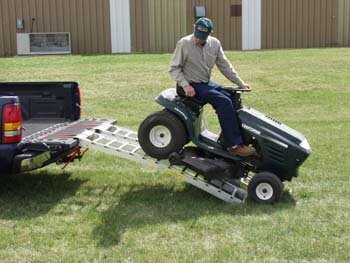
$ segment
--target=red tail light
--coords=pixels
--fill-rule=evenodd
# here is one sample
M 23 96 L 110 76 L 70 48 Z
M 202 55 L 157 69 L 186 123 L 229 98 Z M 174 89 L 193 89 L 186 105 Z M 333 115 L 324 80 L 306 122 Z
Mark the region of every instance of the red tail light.
M 17 143 L 21 141 L 22 137 L 22 118 L 21 113 L 20 106 L 17 102 L 16 104 L 8 104 L 4 106 L 3 111 L 3 134 L 2 143 L 8 144 L 11 143 Z

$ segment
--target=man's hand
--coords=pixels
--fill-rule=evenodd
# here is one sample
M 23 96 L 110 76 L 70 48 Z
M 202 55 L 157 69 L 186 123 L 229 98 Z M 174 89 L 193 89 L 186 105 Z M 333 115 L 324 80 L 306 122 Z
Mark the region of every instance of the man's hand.
M 239 87 L 242 89 L 248 89 L 248 90 L 252 89 L 250 85 L 248 84 L 244 84 Z
M 185 93 L 186 96 L 191 97 L 195 96 L 195 89 L 190 85 L 187 86 L 183 88 L 183 89 Z

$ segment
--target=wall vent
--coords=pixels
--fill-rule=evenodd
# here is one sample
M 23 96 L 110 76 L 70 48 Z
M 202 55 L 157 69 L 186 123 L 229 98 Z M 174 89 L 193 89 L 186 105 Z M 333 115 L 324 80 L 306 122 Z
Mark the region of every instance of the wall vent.
M 17 55 L 35 55 L 56 54 L 71 54 L 71 40 L 69 32 L 59 32 L 55 33 L 49 32 L 51 33 L 17 33 Z

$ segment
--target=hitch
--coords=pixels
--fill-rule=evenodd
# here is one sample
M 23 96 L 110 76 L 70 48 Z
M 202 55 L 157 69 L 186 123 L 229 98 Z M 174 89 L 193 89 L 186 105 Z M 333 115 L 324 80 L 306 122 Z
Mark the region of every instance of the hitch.
M 68 165 L 76 160 L 76 159 L 80 161 L 83 157 L 87 151 L 89 149 L 87 148 L 83 151 L 81 151 L 81 147 L 76 148 L 71 154 L 65 157 L 64 159 L 60 160 L 60 163 L 65 163 L 65 165 L 60 169 L 64 170 Z

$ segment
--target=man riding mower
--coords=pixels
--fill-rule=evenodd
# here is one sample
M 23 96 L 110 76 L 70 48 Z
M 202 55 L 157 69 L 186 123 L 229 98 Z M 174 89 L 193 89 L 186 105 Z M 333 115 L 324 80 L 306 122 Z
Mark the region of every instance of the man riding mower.
M 241 105 L 241 92 L 246 92 L 246 89 L 232 88 L 226 90 L 232 94 L 232 101 L 235 106 L 240 125 L 244 145 L 252 145 L 257 150 L 254 155 L 246 157 L 237 156 L 227 151 L 222 134 L 219 136 L 207 130 L 203 122 L 203 102 L 177 93 L 175 87 L 164 91 L 156 98 L 156 102 L 163 106 L 163 110 L 154 113 L 149 116 L 141 123 L 138 133 L 139 143 L 146 154 L 157 159 L 169 159 L 171 164 L 188 167 L 202 175 L 208 182 L 217 184 L 222 181 L 234 181 L 243 178 L 251 178 L 248 185 L 248 196 L 255 201 L 261 203 L 273 203 L 278 201 L 282 194 L 284 181 L 289 181 L 294 177 L 298 176 L 298 168 L 304 162 L 311 152 L 310 146 L 303 135 L 270 117 L 251 108 Z M 183 148 L 190 141 L 198 147 L 190 146 Z
M 194 24 L 194 33 L 181 39 L 178 43 L 174 53 L 169 72 L 172 77 L 178 84 L 176 89 L 169 89 L 162 92 L 155 100 L 165 108 L 149 116 L 141 123 L 138 133 L 139 143 L 146 154 L 158 159 L 169 159 L 171 164 L 188 167 L 204 177 L 209 183 L 216 184 L 227 180 L 239 185 L 239 178 L 251 178 L 248 185 L 248 196 L 255 201 L 262 203 L 273 203 L 279 200 L 283 191 L 283 181 L 290 181 L 292 177 L 297 176 L 298 168 L 312 151 L 303 135 L 279 122 L 251 108 L 242 106 L 241 94 L 252 89 L 241 80 L 224 54 L 220 42 L 216 38 L 209 36 L 212 30 L 212 22 L 206 18 L 201 18 Z M 216 111 L 222 131 L 219 136 L 207 130 L 203 123 L 203 106 L 207 103 L 211 104 Z M 225 76 L 240 87 L 224 87 L 210 81 L 211 70 L 215 64 Z M 190 140 L 196 147 L 184 147 Z

